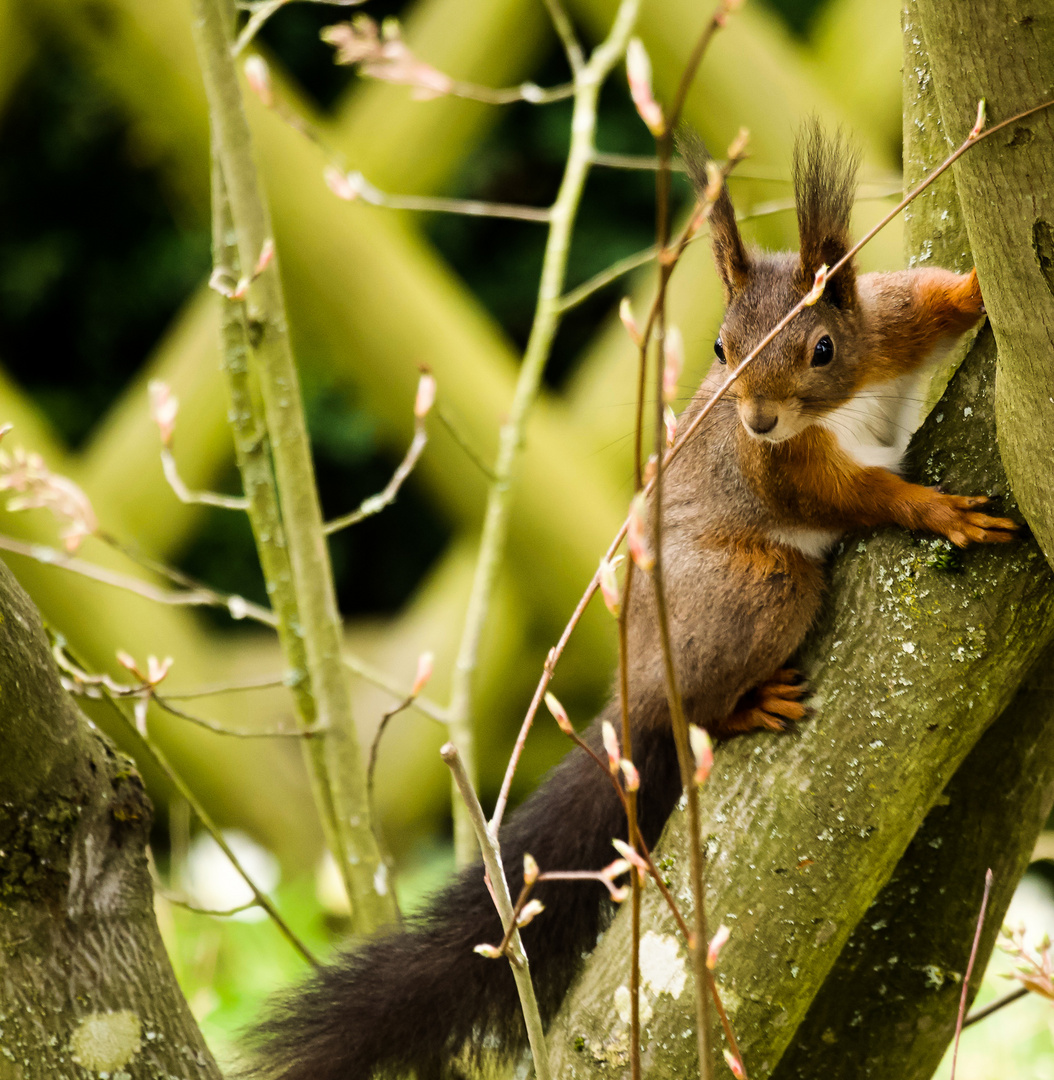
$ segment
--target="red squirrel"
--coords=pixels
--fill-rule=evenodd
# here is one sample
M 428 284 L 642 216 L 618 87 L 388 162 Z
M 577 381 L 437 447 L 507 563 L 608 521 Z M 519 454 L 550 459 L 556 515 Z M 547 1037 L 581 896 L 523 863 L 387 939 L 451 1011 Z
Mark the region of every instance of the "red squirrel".
M 925 269 L 858 275 L 850 262 L 828 280 L 823 295 L 758 355 L 667 469 L 662 510 L 664 577 L 676 667 L 689 719 L 719 737 L 757 729 L 780 730 L 805 714 L 802 686 L 788 664 L 817 613 L 823 589 L 825 552 L 847 531 L 890 524 L 936 533 L 959 545 L 1010 540 L 1016 524 L 980 511 L 986 498 L 947 494 L 907 481 L 893 472 L 907 444 L 905 381 L 982 317 L 983 307 L 976 275 Z M 257 1031 L 256 1074 L 274 1080 L 365 1080 L 373 1075 L 414 1074 L 421 1080 L 458 1075 L 458 1063 L 486 1044 L 510 1056 L 523 1051 L 527 1040 L 509 965 L 475 955 L 473 946 L 501 939 L 501 928 L 478 862 L 434 898 L 425 913 L 337 957 L 272 1009 Z M 814 122 L 796 142 L 793 171 L 801 251 L 772 254 L 746 248 L 727 191 L 723 189 L 709 216 L 712 247 L 725 294 L 727 312 L 715 345 L 718 361 L 684 412 L 685 425 L 712 395 L 725 375 L 812 287 L 817 270 L 846 254 L 857 163 L 838 140 L 827 140 Z M 613 860 L 612 837 L 626 838 L 626 820 L 608 779 L 583 751 L 575 749 L 505 823 L 499 836 L 512 896 L 521 890 L 523 854 L 530 853 L 543 870 L 600 869 Z M 637 574 L 628 609 L 630 703 L 641 834 L 654 846 L 682 790 L 666 698 L 651 578 Z M 535 888 L 546 911 L 522 931 L 544 1020 L 549 1022 L 612 909 L 600 883 L 550 883 Z M 585 735 L 600 754 L 600 722 L 619 724 L 618 700 L 610 702 Z M 706 188 L 705 162 L 689 153 L 689 169 L 699 190 Z

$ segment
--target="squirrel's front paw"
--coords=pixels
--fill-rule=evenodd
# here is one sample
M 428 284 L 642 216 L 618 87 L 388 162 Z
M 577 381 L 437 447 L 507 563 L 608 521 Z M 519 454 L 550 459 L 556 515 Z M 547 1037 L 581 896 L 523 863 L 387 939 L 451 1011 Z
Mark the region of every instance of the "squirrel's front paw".
M 986 505 L 990 500 L 984 496 L 958 496 L 938 493 L 937 498 L 929 509 L 927 527 L 932 531 L 944 536 L 957 547 L 966 547 L 971 543 L 997 543 L 1011 541 L 1018 529 L 1018 524 L 1008 518 L 994 517 L 978 512 L 975 508 Z

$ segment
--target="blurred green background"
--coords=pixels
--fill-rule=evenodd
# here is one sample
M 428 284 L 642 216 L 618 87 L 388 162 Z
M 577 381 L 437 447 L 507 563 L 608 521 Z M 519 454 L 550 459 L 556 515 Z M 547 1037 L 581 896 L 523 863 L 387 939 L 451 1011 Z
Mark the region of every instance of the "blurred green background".
M 182 401 L 174 453 L 188 485 L 237 491 L 218 356 L 218 300 L 204 287 L 209 271 L 207 121 L 184 0 L 0 0 L 0 420 L 16 424 L 4 444 L 31 447 L 86 489 L 106 530 L 214 585 L 266 602 L 248 525 L 240 514 L 180 505 L 164 483 L 144 389 L 149 378 L 165 378 Z M 338 202 L 323 185 L 321 151 L 250 99 L 250 116 L 273 209 L 323 507 L 333 517 L 385 485 L 412 432 L 412 396 L 421 362 L 435 370 L 442 412 L 489 459 L 533 313 L 544 226 L 444 215 L 413 215 Z M 632 490 L 632 352 L 614 312 L 627 292 L 641 311 L 654 279 L 650 267 L 597 292 L 563 321 L 530 432 L 505 569 L 486 636 L 477 719 L 484 803 L 493 796 L 541 664 L 622 516 Z M 770 246 L 794 245 L 793 215 L 786 210 L 789 148 L 801 117 L 813 112 L 850 129 L 865 154 L 859 228 L 877 220 L 900 182 L 900 4 L 891 0 L 755 0 L 735 15 L 710 48 L 685 113 L 718 154 L 742 124 L 751 130 L 751 157 L 731 185 L 750 237 Z M 405 88 L 363 81 L 334 63 L 318 32 L 346 11 L 296 2 L 276 13 L 259 39 L 284 99 L 314 122 L 351 165 L 384 190 L 546 205 L 555 195 L 566 151 L 570 105 L 492 107 L 455 99 L 414 102 Z M 407 687 L 422 649 L 437 654 L 430 696 L 445 704 L 484 500 L 484 477 L 434 417 L 424 459 L 392 508 L 331 542 L 349 648 Z M 276 854 L 285 875 L 278 892 L 292 919 L 320 950 L 340 932 L 339 917 L 324 915 L 313 880 L 321 845 L 298 754 L 289 744 L 224 739 L 152 713 L 151 731 L 220 822 L 240 828 Z M 282 672 L 274 637 L 216 614 L 158 606 L 14 556 L 9 561 L 46 616 L 95 670 L 115 670 L 114 650 L 174 656 L 172 691 Z M 539 0 L 369 2 L 370 16 L 398 15 L 413 50 L 454 77 L 493 86 L 564 82 L 567 68 Z M 192 1003 L 214 1040 L 254 1013 L 260 994 L 300 969 L 267 925 L 218 922 L 165 906 L 161 919 Z M 412 712 L 395 719 L 380 751 L 377 794 L 384 842 L 398 860 L 404 898 L 410 905 L 446 866 L 448 780 L 436 754 L 443 729 Z M 652 242 L 654 222 L 652 175 L 598 167 L 590 178 L 569 261 L 569 287 Z M 707 366 L 722 310 L 705 245 L 694 246 L 675 277 L 670 314 L 686 337 L 685 400 Z M 588 721 L 608 690 L 614 645 L 610 619 L 594 609 L 573 639 L 554 684 L 577 723 Z M 706 9 L 687 0 L 645 1 L 638 30 L 654 62 L 657 96 L 669 98 Z M 208 697 L 193 709 L 231 727 L 275 728 L 290 718 L 284 689 Z M 599 149 L 646 154 L 653 146 L 618 74 L 602 94 Z M 188 828 L 170 829 L 167 786 L 143 764 L 158 810 L 156 851 L 178 880 Z M 517 777 L 521 795 L 565 749 L 560 734 L 541 721 Z M 357 679 L 355 716 L 365 743 L 394 698 Z M 569 10 L 587 41 L 606 32 L 614 0 L 569 0 Z M 56 529 L 43 513 L 0 514 L 0 532 L 53 544 Z M 894 226 L 866 251 L 865 268 L 901 265 L 900 233 Z M 104 545 L 87 540 L 83 555 L 137 573 Z M 683 210 L 688 189 L 678 180 L 676 206 Z

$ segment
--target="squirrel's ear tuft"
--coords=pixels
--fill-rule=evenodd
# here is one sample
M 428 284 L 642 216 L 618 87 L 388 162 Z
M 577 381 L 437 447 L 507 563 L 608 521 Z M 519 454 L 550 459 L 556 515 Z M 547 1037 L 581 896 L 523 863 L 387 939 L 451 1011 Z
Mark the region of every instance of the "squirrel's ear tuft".
M 718 272 L 724 287 L 726 304 L 744 288 L 751 272 L 751 265 L 736 222 L 735 213 L 726 187 L 723 183 L 720 193 L 709 214 L 711 244 Z M 677 132 L 676 142 L 696 191 L 702 197 L 709 184 L 706 167 L 711 158 L 700 138 L 693 132 L 683 128 Z
M 825 135 L 818 119 L 814 116 L 807 121 L 799 132 L 795 143 L 792 168 L 800 241 L 800 264 L 801 286 L 805 293 L 812 287 L 816 272 L 823 265 L 831 266 L 845 255 L 851 246 L 850 216 L 854 200 L 858 158 L 857 152 L 847 144 L 840 131 L 830 138 Z M 855 267 L 849 263 L 829 279 L 824 297 L 839 307 L 851 307 L 855 301 Z

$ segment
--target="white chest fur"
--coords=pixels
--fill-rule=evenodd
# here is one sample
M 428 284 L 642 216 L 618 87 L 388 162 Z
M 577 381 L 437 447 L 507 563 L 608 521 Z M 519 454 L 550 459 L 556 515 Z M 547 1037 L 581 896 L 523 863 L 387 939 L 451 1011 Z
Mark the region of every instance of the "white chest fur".
M 879 467 L 896 471 L 912 435 L 918 426 L 921 413 L 921 375 L 912 373 L 858 394 L 844 405 L 834 410 L 817 422 L 834 436 L 842 452 L 860 467 Z M 822 559 L 842 535 L 842 531 L 789 526 L 769 529 L 771 539 L 796 549 L 811 559 Z
M 817 423 L 831 432 L 843 453 L 860 467 L 878 467 L 897 470 L 911 436 L 918 425 L 921 407 L 920 374 L 913 373 L 858 393 L 848 402 L 825 416 Z

